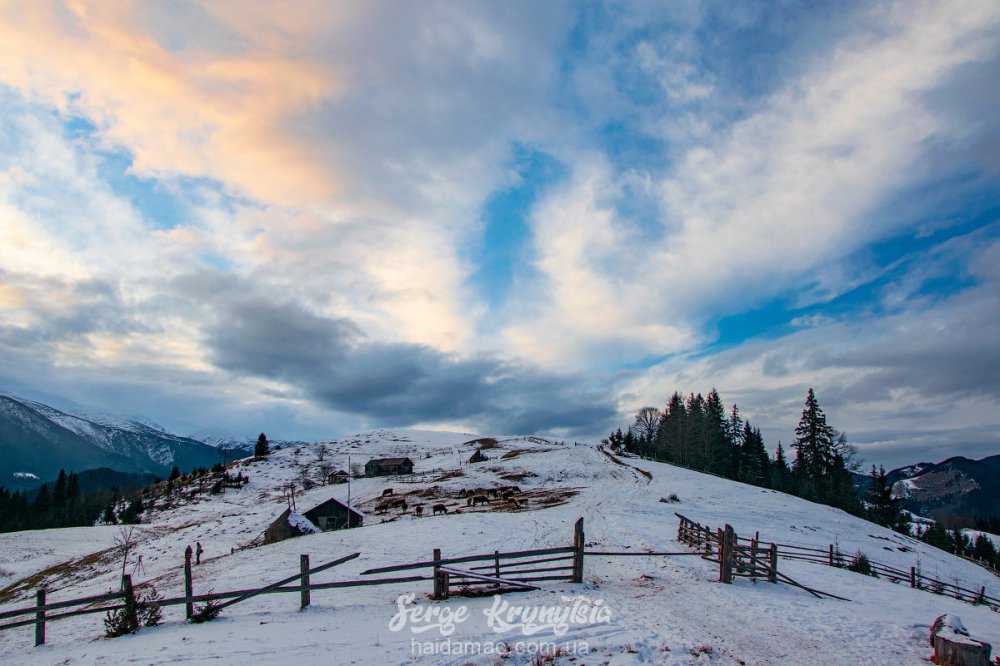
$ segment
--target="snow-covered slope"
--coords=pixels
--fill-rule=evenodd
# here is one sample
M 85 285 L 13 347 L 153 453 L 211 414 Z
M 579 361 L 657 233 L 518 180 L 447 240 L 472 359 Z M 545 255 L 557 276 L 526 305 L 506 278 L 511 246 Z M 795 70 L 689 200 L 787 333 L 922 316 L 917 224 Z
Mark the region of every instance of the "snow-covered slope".
M 1000 582 L 982 568 L 839 511 L 774 492 L 658 463 L 625 457 L 616 462 L 594 446 L 501 437 L 485 463 L 466 463 L 475 448 L 469 435 L 412 431 L 381 431 L 326 443 L 324 461 L 317 461 L 318 444 L 285 449 L 260 462 L 244 461 L 234 469 L 250 476 L 248 485 L 218 496 L 202 495 L 146 516 L 150 522 L 137 528 L 142 565 L 135 582 L 152 582 L 165 597 L 182 594 L 183 549 L 200 541 L 206 552 L 194 572 L 197 593 L 261 586 L 297 572 L 300 553 L 309 553 L 314 565 L 358 551 L 360 558 L 312 578 L 314 582 L 355 579 L 367 568 L 429 559 L 435 547 L 446 556 L 570 545 L 573 521 L 584 517 L 588 549 L 680 551 L 674 510 L 713 528 L 729 522 L 743 536 L 759 531 L 763 540 L 826 548 L 831 543 L 900 568 L 919 564 L 924 573 L 996 593 Z M 786 585 L 738 581 L 732 585 L 717 584 L 714 565 L 697 557 L 587 557 L 582 585 L 558 583 L 536 591 L 502 597 L 502 602 L 532 608 L 565 606 L 581 594 L 589 604 L 609 608 L 607 621 L 575 624 L 561 637 L 545 631 L 528 637 L 518 628 L 497 632 L 484 613 L 496 603 L 492 597 L 429 602 L 430 582 L 317 591 L 308 610 L 299 613 L 296 593 L 257 597 L 225 610 L 221 618 L 207 625 L 184 624 L 181 607 L 168 608 L 164 624 L 125 638 L 93 641 L 102 633 L 98 615 L 50 623 L 47 646 L 34 649 L 30 627 L 0 633 L 0 663 L 67 663 L 440 664 L 529 664 L 534 655 L 524 652 L 509 656 L 427 653 L 427 642 L 484 646 L 501 641 L 516 647 L 535 641 L 589 649 L 589 656 L 561 655 L 554 663 L 883 664 L 923 664 L 928 653 L 927 628 L 938 614 L 958 614 L 975 636 L 1000 645 L 1000 613 L 847 571 L 803 562 L 780 561 L 781 570 L 802 583 L 852 600 L 818 599 Z M 360 529 L 322 533 L 230 553 L 232 549 L 252 541 L 287 507 L 286 488 L 322 466 L 346 467 L 366 462 L 369 457 L 408 456 L 415 462 L 414 484 L 386 478 L 359 479 L 347 485 L 317 487 L 295 496 L 299 514 L 332 497 L 350 500 L 368 515 Z M 64 564 L 30 582 L 48 584 L 50 601 L 100 593 L 116 587 L 121 564 L 108 552 L 109 529 L 74 530 Z M 54 563 L 52 552 L 69 539 L 65 530 L 0 535 L 0 563 L 16 557 L 16 567 L 0 566 L 0 589 Z M 398 631 L 391 629 L 399 595 L 412 592 L 419 607 L 468 612 L 447 638 L 435 629 L 416 635 L 413 622 Z M 460 489 L 517 484 L 528 501 L 527 509 L 511 510 L 493 506 L 470 509 L 457 496 Z M 411 509 L 378 515 L 371 511 L 387 487 L 408 498 Z M 33 588 L 26 585 L 0 595 L 0 611 L 31 604 Z M 413 515 L 418 490 L 425 501 L 449 504 L 449 515 Z M 27 563 L 35 551 L 46 554 L 36 567 Z M 680 502 L 658 501 L 676 492 Z
M 103 467 L 130 473 L 148 473 L 165 476 L 175 464 L 184 469 L 212 465 L 221 460 L 219 452 L 203 443 L 168 433 L 158 426 L 147 422 L 104 414 L 72 414 L 38 402 L 0 394 L 0 481 L 0 485 L 16 488 L 53 480 L 60 469 L 81 471 Z

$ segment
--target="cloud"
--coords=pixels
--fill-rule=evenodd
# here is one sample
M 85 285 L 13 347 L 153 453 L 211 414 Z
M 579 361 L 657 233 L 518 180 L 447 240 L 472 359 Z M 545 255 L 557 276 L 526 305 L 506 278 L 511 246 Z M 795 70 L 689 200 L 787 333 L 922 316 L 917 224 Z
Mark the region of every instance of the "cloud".
M 976 284 L 948 296 L 912 300 L 890 312 L 855 312 L 811 322 L 811 326 L 771 340 L 756 340 L 701 358 L 677 357 L 640 375 L 624 379 L 625 392 L 637 396 L 658 395 L 657 402 L 666 401 L 666 391 L 703 392 L 715 385 L 728 404 L 738 404 L 743 414 L 764 430 L 769 446 L 791 441 L 807 387 L 813 387 L 833 426 L 846 430 L 851 441 L 860 446 L 862 458 L 889 465 L 912 462 L 917 458 L 984 455 L 996 452 L 996 428 L 1000 426 L 995 407 L 1000 400 L 1000 364 L 995 345 L 1000 336 L 1000 291 L 990 259 L 1000 252 L 995 226 L 946 243 L 937 254 L 961 252 L 964 269 L 976 275 Z M 632 409 L 640 408 L 639 400 L 633 398 Z M 911 270 L 918 273 L 925 267 L 916 264 Z
M 616 411 L 607 393 L 577 376 L 542 371 L 525 364 L 484 355 L 462 357 L 419 345 L 371 340 L 352 321 L 315 315 L 295 303 L 270 300 L 225 279 L 206 280 L 201 276 L 189 276 L 177 281 L 178 291 L 196 297 L 213 315 L 203 327 L 204 343 L 211 363 L 237 377 L 251 375 L 274 381 L 301 392 L 305 397 L 332 410 L 360 415 L 386 425 L 442 422 L 463 424 L 474 431 L 523 433 L 552 432 L 569 435 L 599 433 L 611 425 Z
M 953 123 L 926 102 L 927 97 L 949 83 L 952 72 L 994 56 L 1000 12 L 993 5 L 923 3 L 866 10 L 864 27 L 835 45 L 834 50 L 757 102 L 746 116 L 688 148 L 664 176 L 652 173 L 659 196 L 655 225 L 623 215 L 615 204 L 631 174 L 617 173 L 598 155 L 575 160 L 575 176 L 537 205 L 533 219 L 538 279 L 527 284 L 521 317 L 506 330 L 512 345 L 526 344 L 538 362 L 561 365 L 624 341 L 631 343 L 630 360 L 678 351 L 704 339 L 703 325 L 717 314 L 749 307 L 794 290 L 803 298 L 824 301 L 841 294 L 853 277 L 839 273 L 844 259 L 865 246 L 913 225 L 912 218 L 887 214 L 883 205 L 928 174 L 910 166 L 921 161 L 931 143 L 955 130 Z

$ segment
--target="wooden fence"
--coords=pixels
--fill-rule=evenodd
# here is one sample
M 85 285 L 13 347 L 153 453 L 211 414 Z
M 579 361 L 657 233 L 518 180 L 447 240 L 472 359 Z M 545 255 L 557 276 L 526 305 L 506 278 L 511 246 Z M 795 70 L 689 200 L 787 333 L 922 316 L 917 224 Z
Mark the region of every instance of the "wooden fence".
M 299 609 L 311 605 L 311 592 L 337 588 L 404 583 L 432 580 L 434 599 L 447 599 L 453 590 L 457 593 L 495 593 L 538 588 L 534 583 L 548 581 L 582 582 L 584 551 L 583 517 L 574 526 L 573 545 L 563 547 L 483 554 L 444 559 L 438 549 L 434 549 L 434 558 L 429 561 L 383 567 L 362 572 L 362 576 L 430 567 L 432 574 L 384 578 L 368 578 L 320 583 L 312 583 L 312 576 L 359 557 L 359 552 L 313 567 L 307 554 L 300 555 L 297 573 L 262 587 L 195 595 L 192 573 L 190 547 L 184 552 L 184 596 L 153 600 L 148 603 L 163 607 L 184 604 L 186 619 L 192 619 L 196 603 L 216 602 L 219 610 L 263 594 L 300 593 Z M 36 603 L 32 606 L 0 612 L 0 622 L 23 616 L 29 617 L 0 624 L 0 631 L 35 625 L 35 646 L 44 644 L 46 623 L 89 614 L 104 613 L 136 608 L 138 600 L 129 575 L 122 578 L 122 589 L 117 592 L 52 602 L 45 587 L 36 590 Z M 461 569 L 454 566 L 473 562 L 491 562 Z
M 446 599 L 453 594 L 478 594 L 537 589 L 534 583 L 548 581 L 583 582 L 584 543 L 583 518 L 575 522 L 573 542 L 571 546 L 504 552 L 497 552 L 447 558 L 442 557 L 441 549 L 434 549 L 431 560 L 382 567 L 366 570 L 361 575 L 381 574 L 415 569 L 430 568 L 432 573 L 434 599 Z M 460 569 L 455 566 L 489 562 Z
M 778 552 L 775 544 L 759 541 L 756 537 L 752 538 L 739 537 L 730 525 L 714 530 L 675 513 L 679 520 L 678 533 L 678 541 L 692 546 L 701 551 L 703 558 L 719 564 L 719 582 L 731 583 L 734 578 L 747 578 L 753 580 L 765 580 L 774 584 L 778 577 Z
M 790 581 L 778 571 L 778 558 L 805 561 L 840 568 L 855 568 L 851 556 L 846 556 L 832 543 L 825 549 L 788 544 L 772 543 L 738 537 L 729 525 L 716 531 L 675 513 L 679 520 L 678 540 L 701 551 L 703 557 L 720 564 L 720 582 L 731 582 L 734 577 Z M 963 587 L 957 582 L 948 582 L 924 575 L 916 565 L 906 570 L 869 559 L 870 575 L 893 582 L 951 597 L 973 604 L 986 605 L 995 611 L 1000 611 L 1000 599 L 987 595 L 985 585 L 976 590 Z
M 992 610 L 1000 612 L 1000 599 L 986 594 L 986 586 L 980 586 L 978 590 L 963 587 L 956 582 L 948 582 L 923 574 L 918 566 L 912 566 L 905 570 L 877 561 L 869 560 L 871 575 L 899 584 L 905 584 L 915 589 L 919 589 L 955 598 L 968 603 L 989 606 Z M 841 552 L 836 545 L 831 544 L 825 549 L 786 544 L 777 544 L 779 557 L 816 563 L 839 568 L 857 568 L 852 563 L 855 556 L 848 556 Z

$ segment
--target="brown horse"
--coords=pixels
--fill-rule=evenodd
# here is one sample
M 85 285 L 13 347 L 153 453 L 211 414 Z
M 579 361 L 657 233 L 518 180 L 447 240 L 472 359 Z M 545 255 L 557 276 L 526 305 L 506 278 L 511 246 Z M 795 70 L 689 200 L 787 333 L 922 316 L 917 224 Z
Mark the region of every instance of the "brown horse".
M 436 514 L 442 513 L 447 514 L 449 509 L 443 504 L 436 504 L 432 506 L 432 511 L 433 515 L 438 515 Z
M 393 489 L 391 488 L 385 488 L 382 494 L 383 498 L 384 497 L 393 495 Z

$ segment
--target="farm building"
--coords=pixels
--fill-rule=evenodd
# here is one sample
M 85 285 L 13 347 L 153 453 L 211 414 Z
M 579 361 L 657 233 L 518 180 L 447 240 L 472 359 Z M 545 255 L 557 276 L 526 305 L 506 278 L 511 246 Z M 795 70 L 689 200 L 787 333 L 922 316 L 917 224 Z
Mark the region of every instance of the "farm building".
M 372 458 L 365 466 L 365 476 L 369 477 L 402 474 L 413 474 L 413 462 L 407 457 L 401 458 Z
M 323 531 L 357 527 L 362 525 L 364 514 L 336 499 L 332 498 L 302 514 L 313 524 Z
M 347 483 L 349 479 L 349 475 L 346 471 L 342 470 L 336 470 L 328 475 L 327 480 L 327 484 L 336 484 Z

